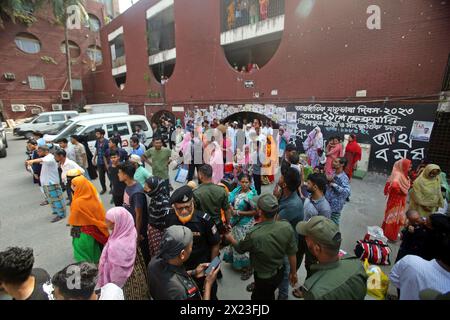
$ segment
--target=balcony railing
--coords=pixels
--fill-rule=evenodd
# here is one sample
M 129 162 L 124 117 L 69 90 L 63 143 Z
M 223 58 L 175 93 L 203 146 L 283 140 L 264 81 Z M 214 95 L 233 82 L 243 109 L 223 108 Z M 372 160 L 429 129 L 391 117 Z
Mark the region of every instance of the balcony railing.
M 224 32 L 257 23 L 257 22 L 265 20 L 285 14 L 285 0 L 222 0 L 221 12 L 222 22 L 222 32 Z

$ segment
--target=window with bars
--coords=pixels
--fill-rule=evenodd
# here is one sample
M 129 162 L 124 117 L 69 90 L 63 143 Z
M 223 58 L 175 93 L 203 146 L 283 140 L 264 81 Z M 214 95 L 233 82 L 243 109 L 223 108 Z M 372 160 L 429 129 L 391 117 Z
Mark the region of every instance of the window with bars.
M 34 54 L 40 52 L 41 46 L 40 42 L 37 38 L 30 34 L 24 33 L 20 33 L 15 39 L 16 46 L 22 51 L 26 53 Z
M 100 21 L 95 15 L 91 14 L 89 14 L 89 21 L 88 26 L 90 30 L 94 32 L 98 32 L 100 29 L 100 25 L 101 27 Z
M 81 91 L 83 90 L 82 81 L 81 79 L 72 79 L 72 89 L 77 91 Z
M 102 55 L 101 48 L 97 46 L 93 45 L 94 46 L 90 46 L 87 50 L 87 53 L 91 61 L 95 62 L 96 65 L 100 65 L 102 62 Z
M 28 80 L 30 88 L 31 89 L 45 89 L 45 85 L 44 78 L 41 76 L 28 76 Z

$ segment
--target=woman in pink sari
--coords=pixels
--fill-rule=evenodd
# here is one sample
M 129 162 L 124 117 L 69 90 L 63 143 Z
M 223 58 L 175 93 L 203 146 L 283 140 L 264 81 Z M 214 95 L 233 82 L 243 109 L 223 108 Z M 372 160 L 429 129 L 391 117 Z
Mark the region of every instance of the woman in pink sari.
M 333 175 L 333 170 L 332 165 L 335 159 L 336 159 L 343 156 L 343 150 L 342 145 L 339 141 L 339 138 L 335 137 L 334 137 L 332 138 L 331 138 L 329 143 L 326 148 L 326 153 L 327 159 L 325 167 L 325 173 L 328 177 L 329 176 Z
M 214 184 L 216 184 L 220 183 L 224 176 L 224 172 L 223 151 L 221 146 L 220 146 L 218 142 L 214 141 L 212 142 L 213 146 L 213 149 L 211 155 L 211 159 L 209 164 L 212 166 L 213 170 L 213 175 L 212 180 Z
M 260 10 L 260 20 L 266 20 L 268 17 L 268 10 L 269 0 L 259 0 Z
M 103 249 L 99 264 L 99 273 L 98 286 L 100 288 L 109 283 L 113 283 L 121 288 L 123 288 L 128 279 L 131 275 L 134 267 L 137 249 L 137 233 L 132 216 L 124 207 L 116 207 L 107 211 L 106 216 L 106 223 L 108 227 L 112 232 L 109 237 L 108 241 Z

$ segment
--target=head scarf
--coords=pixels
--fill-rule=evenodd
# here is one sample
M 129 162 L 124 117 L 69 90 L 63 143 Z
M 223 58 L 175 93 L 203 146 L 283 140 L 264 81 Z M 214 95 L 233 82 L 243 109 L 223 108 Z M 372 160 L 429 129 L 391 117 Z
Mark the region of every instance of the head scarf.
M 80 176 L 73 179 L 72 183 L 75 187 L 75 189 L 72 202 L 70 215 L 68 221 L 71 226 L 96 226 L 102 234 L 103 233 L 107 238 L 109 234 L 105 222 L 105 210 L 95 188 L 92 183 L 83 176 Z
M 446 173 L 442 172 L 440 173 L 441 185 L 441 189 L 443 189 L 442 192 L 444 193 L 444 197 L 447 201 L 448 200 L 450 199 L 450 189 L 449 185 L 447 181 L 447 178 Z
M 442 171 L 438 165 L 431 164 L 426 166 L 422 173 L 420 175 L 414 182 L 413 187 L 414 193 L 414 197 L 419 205 L 434 208 L 439 208 L 443 206 L 443 198 L 441 190 L 441 180 L 439 175 L 434 178 L 430 178 L 430 174 L 433 170 L 437 170 Z
M 316 148 L 314 149 L 323 148 L 323 135 L 320 128 L 316 127 L 309 133 L 307 138 L 305 142 L 304 143 L 304 147 L 305 151 L 309 150 L 311 148 Z
M 411 160 L 407 159 L 400 159 L 394 164 L 391 175 L 388 180 L 388 182 L 392 185 L 395 181 L 400 187 L 400 188 L 404 194 L 408 194 L 411 184 L 410 180 L 408 176 L 408 172 L 411 166 Z
M 188 152 L 188 148 L 190 147 L 190 143 L 192 139 L 191 134 L 189 131 L 186 135 L 185 133 L 183 140 L 181 144 L 181 150 L 183 153 L 184 154 Z
M 99 275 L 98 286 L 101 287 L 109 283 L 113 283 L 122 288 L 127 280 L 130 276 L 133 270 L 136 256 L 137 238 L 137 233 L 133 218 L 129 212 L 124 207 L 118 207 L 108 210 L 105 218 L 114 223 L 114 228 L 102 252 L 99 265 Z
M 169 192 L 167 189 L 163 179 L 162 179 L 155 176 L 148 178 L 145 182 L 151 189 L 151 191 L 145 193 L 151 198 L 157 195 L 163 195 L 167 197 L 169 196 Z
M 146 184 L 151 188 L 151 192 L 146 192 L 149 198 L 148 209 L 148 224 L 156 228 L 161 229 L 166 228 L 166 216 L 170 213 L 171 207 L 169 201 L 169 191 L 164 183 L 164 180 L 157 177 L 151 177 L 146 180 Z
M 353 141 L 348 143 L 346 148 L 346 152 L 353 153 L 354 155 L 353 161 L 355 162 L 361 160 L 362 154 L 362 150 L 360 146 L 357 142 L 357 140 L 356 136 L 352 134 L 351 136 L 353 139 Z

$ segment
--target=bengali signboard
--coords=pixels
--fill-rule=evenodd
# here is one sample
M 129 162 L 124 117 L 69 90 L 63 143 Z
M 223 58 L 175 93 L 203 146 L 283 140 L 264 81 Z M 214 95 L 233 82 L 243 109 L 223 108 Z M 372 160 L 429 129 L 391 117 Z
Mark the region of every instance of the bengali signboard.
M 360 143 L 370 143 L 372 147 L 369 168 L 376 171 L 389 172 L 396 161 L 402 158 L 410 158 L 415 165 L 425 157 L 429 139 L 437 110 L 437 105 L 426 105 L 422 104 L 410 105 L 382 104 L 316 104 L 298 105 L 294 107 L 297 112 L 298 126 L 297 138 L 302 141 L 310 130 L 317 126 L 321 128 L 325 139 L 335 135 L 356 134 Z M 414 122 L 420 130 L 414 130 Z M 418 133 L 415 137 L 412 133 Z
M 330 104 L 322 104 L 313 103 L 309 104 L 255 104 L 237 105 L 219 104 L 195 109 L 193 118 L 199 120 L 208 119 L 221 114 L 221 119 L 225 119 L 241 112 L 255 112 L 263 114 L 276 123 L 285 126 L 291 134 L 296 142 L 298 147 L 302 150 L 302 143 L 306 138 L 308 133 L 316 127 L 320 127 L 326 140 L 335 135 L 342 137 L 347 134 L 356 134 L 359 142 L 371 145 L 371 153 L 369 163 L 369 170 L 381 172 L 390 172 L 394 163 L 401 158 L 408 158 L 413 161 L 413 165 L 417 165 L 425 157 L 437 110 L 437 104 L 398 104 L 386 103 L 354 104 L 350 103 Z

